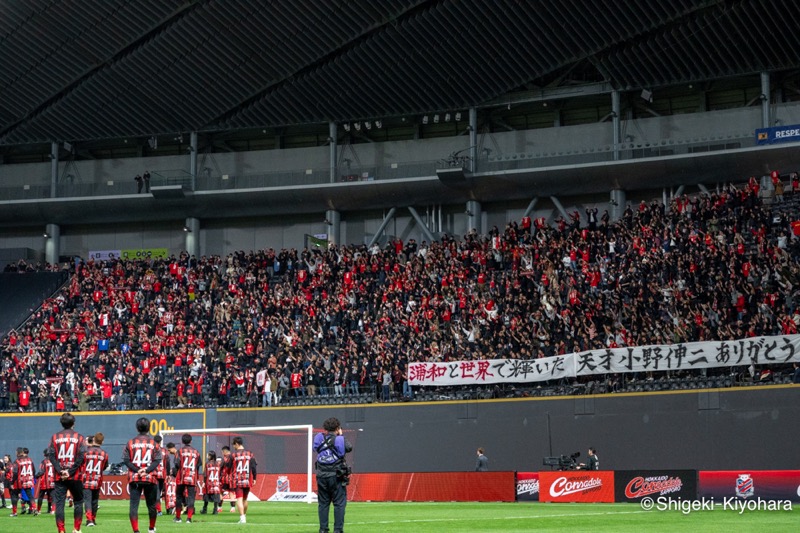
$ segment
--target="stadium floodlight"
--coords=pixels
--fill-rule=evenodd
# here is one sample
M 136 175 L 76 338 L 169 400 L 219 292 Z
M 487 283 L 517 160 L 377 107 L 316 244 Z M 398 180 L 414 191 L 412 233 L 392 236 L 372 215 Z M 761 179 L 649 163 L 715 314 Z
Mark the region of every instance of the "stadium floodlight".
M 377 120 L 376 119 L 375 124 L 378 129 L 381 129 L 382 127 L 382 122 L 381 120 Z
M 429 118 L 426 114 L 425 116 L 423 116 L 422 122 L 425 126 L 426 125 L 429 123 Z
M 461 112 L 456 112 L 455 115 L 455 121 L 461 121 L 462 117 L 462 116 Z
M 361 131 L 361 124 L 360 122 L 356 122 L 354 125 L 356 131 Z
M 366 121 L 364 125 L 367 130 L 371 130 L 372 128 L 372 123 L 370 121 Z
M 438 114 L 437 114 L 433 116 L 433 122 L 437 124 L 439 123 L 440 118 Z
M 350 125 L 349 123 L 345 123 L 344 122 L 343 127 L 345 131 L 346 132 L 350 132 Z
M 266 487 L 275 486 L 275 492 L 267 500 L 272 501 L 283 501 L 315 503 L 317 498 L 312 490 L 313 440 L 313 425 L 297 425 L 230 428 L 206 429 L 168 429 L 160 432 L 164 442 L 179 442 L 183 433 L 193 436 L 192 444 L 202 455 L 205 461 L 208 451 L 214 451 L 219 459 L 222 455 L 221 450 L 222 446 L 232 447 L 233 437 L 240 436 L 244 439 L 244 447 L 253 454 L 257 462 L 259 479 L 263 476 L 277 476 L 275 481 L 268 481 Z M 302 486 L 304 490 L 297 492 L 289 491 L 293 482 Z M 251 498 L 258 497 L 251 491 Z
M 653 102 L 653 96 L 651 91 L 647 89 L 643 89 L 641 93 L 641 98 L 649 102 Z
M 450 113 L 446 113 L 444 117 L 445 122 L 449 122 L 451 119 L 451 115 Z

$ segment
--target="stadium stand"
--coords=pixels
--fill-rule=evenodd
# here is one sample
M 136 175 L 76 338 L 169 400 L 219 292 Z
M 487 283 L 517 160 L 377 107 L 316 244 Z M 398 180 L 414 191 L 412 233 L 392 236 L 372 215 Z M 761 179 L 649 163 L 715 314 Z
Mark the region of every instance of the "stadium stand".
M 620 222 L 610 223 L 606 214 L 588 225 L 578 211 L 549 225 L 540 220 L 524 228 L 514 221 L 483 236 L 472 231 L 461 239 L 445 235 L 438 242 L 392 241 L 384 247 L 344 246 L 323 251 L 290 249 L 238 252 L 225 257 L 173 257 L 168 260 L 89 262 L 74 266 L 70 281 L 3 341 L 0 409 L 24 410 L 164 408 L 262 405 L 254 390 L 257 371 L 265 367 L 279 378 L 281 405 L 453 399 L 691 389 L 789 380 L 788 368 L 772 367 L 677 374 L 609 375 L 593 380 L 550 382 L 535 386 L 421 389 L 407 394 L 404 372 L 409 362 L 466 359 L 534 358 L 595 348 L 670 343 L 796 333 L 800 318 L 798 295 L 800 242 L 791 225 L 800 209 L 800 195 L 788 193 L 782 202 L 766 204 L 758 185 L 726 186 L 710 194 L 677 197 L 666 207 L 659 201 L 627 208 Z M 380 386 L 385 372 L 391 377 L 391 392 L 386 398 Z M 20 391 L 30 391 L 30 404 L 22 406 Z

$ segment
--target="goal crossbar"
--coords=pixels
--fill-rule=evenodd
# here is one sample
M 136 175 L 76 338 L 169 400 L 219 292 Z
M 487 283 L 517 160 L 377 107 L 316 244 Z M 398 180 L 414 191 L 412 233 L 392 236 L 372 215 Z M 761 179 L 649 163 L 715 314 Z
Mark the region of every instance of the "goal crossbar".
M 312 463 L 313 441 L 313 426 L 309 424 L 303 425 L 263 426 L 248 426 L 237 428 L 220 428 L 172 429 L 159 431 L 163 439 L 167 435 L 178 435 L 186 433 L 193 434 L 228 434 L 232 435 L 252 433 L 262 431 L 267 432 L 288 430 L 305 430 L 307 434 L 307 460 L 306 469 L 307 473 L 306 490 L 306 496 L 305 501 L 312 504 Z

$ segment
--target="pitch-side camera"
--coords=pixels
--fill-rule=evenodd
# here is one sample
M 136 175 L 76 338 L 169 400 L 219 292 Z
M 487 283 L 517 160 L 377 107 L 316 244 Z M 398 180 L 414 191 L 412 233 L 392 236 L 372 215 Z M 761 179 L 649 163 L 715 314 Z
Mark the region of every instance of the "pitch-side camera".
M 580 452 L 576 452 L 568 456 L 564 455 L 547 457 L 543 458 L 543 466 L 550 466 L 558 470 L 575 470 L 578 466 L 577 460 L 580 456 Z

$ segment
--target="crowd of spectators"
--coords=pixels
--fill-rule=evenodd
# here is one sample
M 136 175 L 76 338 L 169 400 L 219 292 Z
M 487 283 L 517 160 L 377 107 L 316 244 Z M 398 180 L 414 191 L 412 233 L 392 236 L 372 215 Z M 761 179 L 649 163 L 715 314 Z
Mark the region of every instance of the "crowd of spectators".
M 573 212 L 551 224 L 526 218 L 481 235 L 471 232 L 460 239 L 446 235 L 436 242 L 392 241 L 383 247 L 345 246 L 321 250 L 270 249 L 199 258 L 186 256 L 144 261 L 92 261 L 76 264 L 69 283 L 37 311 L 23 327 L 3 338 L 0 355 L 0 410 L 120 409 L 217 405 L 270 405 L 292 396 L 372 393 L 379 400 L 411 396 L 405 373 L 409 362 L 466 359 L 536 358 L 597 348 L 743 338 L 758 335 L 795 334 L 800 323 L 800 244 L 788 216 L 770 211 L 753 186 L 727 186 L 714 193 L 629 206 L 620 220 L 611 224 L 608 212 Z

